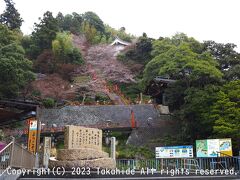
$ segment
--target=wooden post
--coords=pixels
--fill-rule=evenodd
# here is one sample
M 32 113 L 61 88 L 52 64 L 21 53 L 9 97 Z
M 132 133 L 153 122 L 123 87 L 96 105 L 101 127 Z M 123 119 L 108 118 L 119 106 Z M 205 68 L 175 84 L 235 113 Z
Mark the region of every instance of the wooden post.
M 11 163 L 13 163 L 14 153 L 15 139 L 15 137 L 12 137 L 12 142 L 11 153 L 10 162 L 9 166 L 12 167 L 13 164 Z

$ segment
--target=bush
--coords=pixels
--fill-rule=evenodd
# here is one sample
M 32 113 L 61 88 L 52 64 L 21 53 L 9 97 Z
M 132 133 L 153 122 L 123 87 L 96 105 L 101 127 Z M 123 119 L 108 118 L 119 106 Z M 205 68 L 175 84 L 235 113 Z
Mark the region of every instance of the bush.
M 125 146 L 120 147 L 117 152 L 118 152 L 118 158 L 127 159 L 151 159 L 155 157 L 155 155 L 153 151 L 146 147 L 138 147 L 129 145 L 125 145 Z
M 53 108 L 55 106 L 55 102 L 54 99 L 50 98 L 47 98 L 43 100 L 42 103 L 45 108 Z
M 129 134 L 120 132 L 113 132 L 112 131 L 111 136 L 116 137 L 116 139 L 118 143 L 116 147 L 117 154 L 117 158 L 121 159 L 136 159 L 134 158 L 143 159 L 150 159 L 155 157 L 154 151 L 153 151 L 147 147 L 142 147 L 130 145 L 126 145 L 127 140 L 129 136 Z M 108 150 L 107 146 L 105 149 L 106 150 Z M 105 143 L 104 145 L 106 146 Z
M 83 60 L 82 56 L 80 52 L 77 48 L 75 48 L 73 43 L 71 34 L 67 32 L 63 32 L 61 33 L 57 33 L 56 39 L 52 42 L 52 50 L 58 63 L 65 64 L 63 63 L 67 64 L 71 63 L 72 64 L 83 64 Z
M 38 90 L 33 90 L 31 95 L 35 97 L 40 97 L 41 96 L 41 92 Z
M 80 52 L 77 48 L 74 48 L 73 51 L 68 54 L 69 62 L 69 63 L 74 64 L 79 64 L 77 65 L 84 64 L 84 62 L 82 56 Z
M 101 101 L 99 102 L 107 101 L 110 99 L 105 95 L 100 94 L 96 94 L 95 99 L 95 101 Z
M 126 56 L 124 55 L 126 54 L 120 53 L 117 55 L 117 59 L 121 61 L 123 61 L 127 60 Z

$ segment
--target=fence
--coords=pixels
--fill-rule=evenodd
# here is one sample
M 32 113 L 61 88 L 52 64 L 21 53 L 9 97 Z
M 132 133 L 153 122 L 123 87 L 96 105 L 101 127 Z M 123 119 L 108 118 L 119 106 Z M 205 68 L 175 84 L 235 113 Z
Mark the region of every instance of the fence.
M 19 168 L 32 169 L 35 165 L 35 159 L 36 159 L 35 155 L 30 152 L 26 149 L 19 145 L 13 140 L 13 141 L 8 144 L 5 148 L 0 151 L 0 176 L 5 172 L 8 167 L 15 168 Z
M 191 170 L 198 169 L 230 169 L 234 168 L 234 170 L 239 172 L 240 170 L 240 156 L 238 157 L 226 157 L 206 158 L 196 158 L 192 159 L 182 158 L 176 159 L 178 158 L 170 159 L 152 159 L 146 160 L 126 159 L 118 159 L 116 160 L 117 168 L 121 169 L 125 169 L 129 168 L 137 170 L 141 170 L 142 168 L 146 169 L 147 168 L 155 169 L 159 171 L 163 169 L 187 169 Z

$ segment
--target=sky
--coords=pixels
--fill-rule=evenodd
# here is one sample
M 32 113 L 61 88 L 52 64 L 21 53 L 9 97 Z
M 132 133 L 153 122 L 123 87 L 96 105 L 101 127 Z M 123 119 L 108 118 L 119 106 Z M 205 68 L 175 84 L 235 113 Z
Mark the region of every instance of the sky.
M 121 27 L 125 27 L 127 32 L 134 35 L 139 36 L 144 32 L 150 37 L 154 38 L 163 37 L 170 37 L 178 32 L 182 32 L 202 42 L 204 40 L 213 40 L 220 43 L 233 43 L 238 46 L 237 51 L 240 52 L 240 25 L 239 21 L 240 15 L 240 0 L 14 0 L 16 8 L 19 12 L 24 20 L 24 22 L 21 28 L 24 34 L 29 34 L 32 32 L 34 22 L 39 22 L 38 18 L 43 16 L 43 13 L 49 10 L 55 15 L 59 12 L 66 14 L 74 12 L 81 14 L 87 11 L 92 11 L 98 14 L 103 21 L 105 23 L 117 29 Z M 0 0 L 0 13 L 4 12 L 5 6 L 4 0 Z

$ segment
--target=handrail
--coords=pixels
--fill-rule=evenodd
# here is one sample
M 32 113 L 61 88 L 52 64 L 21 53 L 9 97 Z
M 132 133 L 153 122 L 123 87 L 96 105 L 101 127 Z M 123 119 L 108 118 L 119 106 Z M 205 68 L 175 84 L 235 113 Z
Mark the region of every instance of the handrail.
M 0 170 L 0 178 L 10 167 L 9 165 L 8 167 L 1 172 Z
M 218 155 L 219 154 L 222 155 L 220 154 L 225 155 L 221 157 L 220 155 L 220 157 L 218 156 L 217 157 L 221 158 L 224 157 L 229 157 L 237 159 L 239 159 L 233 156 L 231 156 L 227 154 L 223 153 L 219 151 L 216 151 Z
M 183 158 L 173 158 L 167 159 L 169 158 L 153 159 L 116 159 L 116 164 L 118 168 L 123 168 L 127 167 L 136 168 L 136 170 L 147 167 L 149 168 L 153 168 L 159 170 L 169 168 L 176 168 L 176 167 L 180 169 L 182 168 L 193 169 L 199 169 L 197 168 L 204 169 L 215 169 L 220 168 L 218 164 L 213 164 L 213 159 L 217 160 L 217 157 L 209 157 L 207 158 L 191 158 L 187 159 Z M 220 164 L 224 169 L 229 169 L 234 168 L 235 172 L 240 172 L 240 156 L 235 156 L 237 157 L 226 157 L 225 156 L 226 160 L 224 163 Z
M 0 153 L 0 157 L 4 157 L 4 159 L 3 161 L 0 161 L 0 166 L 1 172 L 0 174 L 5 171 L 8 167 L 15 168 L 34 168 L 36 158 L 34 154 L 22 146 L 16 143 L 15 142 L 14 138 L 7 146 L 2 149 Z M 6 158 L 7 156 L 7 159 L 5 159 Z
M 0 151 L 0 154 L 12 144 L 13 144 L 13 141 L 12 141 Z

